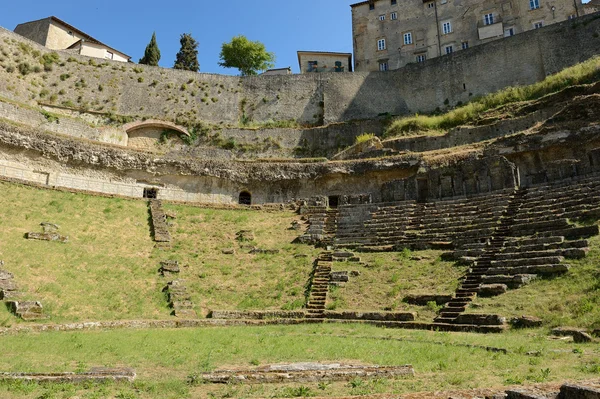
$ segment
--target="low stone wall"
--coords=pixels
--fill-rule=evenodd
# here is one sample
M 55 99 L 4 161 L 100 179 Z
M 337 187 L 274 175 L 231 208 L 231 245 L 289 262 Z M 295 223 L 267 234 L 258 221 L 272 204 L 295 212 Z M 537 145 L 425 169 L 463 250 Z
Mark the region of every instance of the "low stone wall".
M 94 382 L 98 383 L 110 381 L 117 382 L 133 382 L 136 378 L 136 374 L 135 370 L 128 368 L 102 368 L 92 368 L 89 372 L 81 373 L 66 372 L 58 373 L 0 373 L 0 381 L 21 381 L 43 383 L 79 383 Z

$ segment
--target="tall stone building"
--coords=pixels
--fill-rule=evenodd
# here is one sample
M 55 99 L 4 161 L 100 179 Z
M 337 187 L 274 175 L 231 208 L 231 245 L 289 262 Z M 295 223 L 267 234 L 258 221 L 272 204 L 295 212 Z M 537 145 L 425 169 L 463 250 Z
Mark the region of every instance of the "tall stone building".
M 583 15 L 583 6 L 580 0 L 370 0 L 352 4 L 353 43 L 356 71 L 383 71 L 400 68 L 409 63 L 422 62 L 428 59 L 448 54 L 484 43 Z

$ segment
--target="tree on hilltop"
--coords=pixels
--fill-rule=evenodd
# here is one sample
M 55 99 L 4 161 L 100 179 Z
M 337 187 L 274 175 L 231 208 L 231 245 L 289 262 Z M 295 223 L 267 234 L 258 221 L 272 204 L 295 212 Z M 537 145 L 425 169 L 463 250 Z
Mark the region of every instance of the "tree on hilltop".
M 177 53 L 174 68 L 177 69 L 187 70 L 197 72 L 200 67 L 197 57 L 198 53 L 198 42 L 189 34 L 185 33 L 181 35 L 180 40 L 181 47 L 179 52 Z
M 156 41 L 156 36 L 154 31 L 152 37 L 149 43 L 146 47 L 144 55 L 139 61 L 140 64 L 144 64 L 154 66 L 158 66 L 158 63 L 161 57 L 161 54 Z
M 220 60 L 219 65 L 226 68 L 237 68 L 240 72 L 242 76 L 255 75 L 260 71 L 264 71 L 274 66 L 275 57 L 274 53 L 266 51 L 265 45 L 259 41 L 251 41 L 242 35 L 237 35 L 228 43 L 223 43 L 220 55 Z

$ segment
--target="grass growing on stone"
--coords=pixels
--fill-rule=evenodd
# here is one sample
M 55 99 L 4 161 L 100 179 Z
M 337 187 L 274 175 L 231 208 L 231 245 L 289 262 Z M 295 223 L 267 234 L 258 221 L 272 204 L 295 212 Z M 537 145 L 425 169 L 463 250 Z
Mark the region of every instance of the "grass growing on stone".
M 485 112 L 504 105 L 527 101 L 536 100 L 548 94 L 554 93 L 570 86 L 595 82 L 600 78 L 600 57 L 596 56 L 586 61 L 568 68 L 546 78 L 542 81 L 531 85 L 510 87 L 474 100 L 465 105 L 457 107 L 445 113 L 438 115 L 416 115 L 408 117 L 399 118 L 392 122 L 385 132 L 384 137 L 391 137 L 424 134 L 438 135 L 440 131 L 447 130 L 471 122 L 483 116 Z
M 453 294 L 459 283 L 459 278 L 464 275 L 466 268 L 457 266 L 452 262 L 445 262 L 440 259 L 441 251 L 432 250 L 413 252 L 406 250 L 404 252 L 388 253 L 360 253 L 361 261 L 365 262 L 367 266 L 362 266 L 356 263 L 335 263 L 333 270 L 355 270 L 361 272 L 359 277 L 350 277 L 350 281 L 342 287 L 334 289 L 329 297 L 328 307 L 340 310 L 374 310 L 413 311 L 417 312 L 419 320 L 432 321 L 435 316 L 435 308 L 410 305 L 402 301 L 407 294 Z
M 86 370 L 94 366 L 128 366 L 136 369 L 139 379 L 133 384 L 80 385 L 62 384 L 62 390 L 53 386 L 0 383 L 0 396 L 4 398 L 43 397 L 80 397 L 152 398 L 158 396 L 168 398 L 224 398 L 228 397 L 247 398 L 361 395 L 379 393 L 399 394 L 408 392 L 493 387 L 581 379 L 598 378 L 598 346 L 548 339 L 545 329 L 512 332 L 500 335 L 391 330 L 362 325 L 304 325 L 300 326 L 237 327 L 170 330 L 134 330 L 24 334 L 3 336 L 3 355 L 0 359 L 0 370 L 37 372 Z M 412 364 L 415 369 L 415 377 L 369 380 L 355 379 L 348 382 L 250 385 L 241 384 L 225 385 L 202 384 L 197 377 L 202 372 L 225 368 L 247 368 L 275 363 L 303 361 L 337 362 L 388 365 Z M 495 353 L 467 345 L 491 346 L 506 349 L 508 353 Z M 302 391 L 305 395 L 294 395 Z

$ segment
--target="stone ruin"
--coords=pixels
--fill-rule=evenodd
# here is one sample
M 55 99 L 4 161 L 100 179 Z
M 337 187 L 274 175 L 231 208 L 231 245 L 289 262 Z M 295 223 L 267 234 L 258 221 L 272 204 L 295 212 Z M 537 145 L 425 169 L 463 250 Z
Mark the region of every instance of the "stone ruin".
M 52 223 L 47 222 L 43 222 L 39 224 L 42 226 L 43 232 L 28 232 L 25 238 L 30 239 L 46 241 L 54 241 L 64 243 L 68 242 L 68 236 L 64 236 L 58 233 L 60 226 Z

